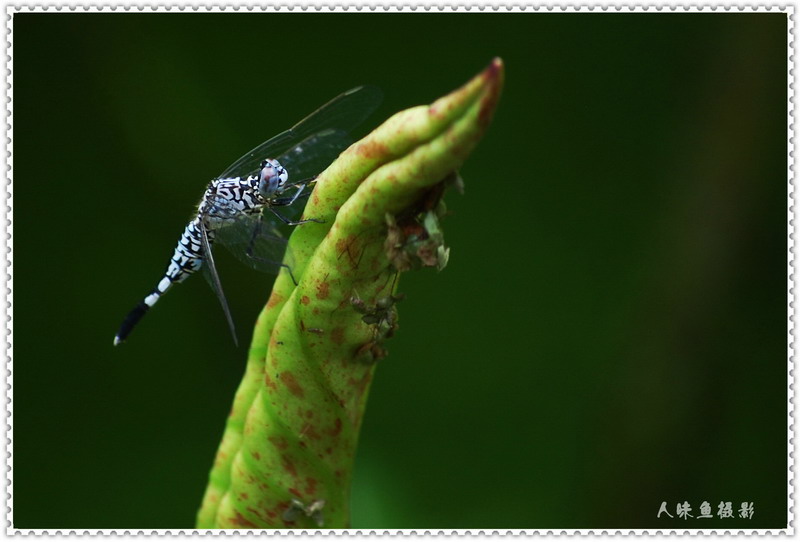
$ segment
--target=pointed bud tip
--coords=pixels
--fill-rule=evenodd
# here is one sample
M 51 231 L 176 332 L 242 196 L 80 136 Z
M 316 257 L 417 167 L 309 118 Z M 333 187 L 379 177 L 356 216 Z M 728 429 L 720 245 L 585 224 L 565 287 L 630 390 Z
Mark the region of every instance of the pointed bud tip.
M 485 94 L 482 100 L 481 110 L 479 116 L 481 125 L 486 128 L 491 121 L 498 102 L 503 85 L 504 79 L 504 63 L 500 57 L 495 57 L 482 74 L 483 81 L 485 82 Z
M 488 66 L 485 71 L 488 78 L 493 78 L 498 76 L 504 69 L 504 65 L 503 60 L 499 57 L 495 57 Z

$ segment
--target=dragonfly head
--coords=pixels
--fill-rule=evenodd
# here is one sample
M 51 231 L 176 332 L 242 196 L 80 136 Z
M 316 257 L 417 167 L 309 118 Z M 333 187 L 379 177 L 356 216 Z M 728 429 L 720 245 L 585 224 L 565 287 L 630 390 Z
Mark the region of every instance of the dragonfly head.
M 288 173 L 276 159 L 266 159 L 261 164 L 261 169 L 259 173 L 259 179 L 258 190 L 262 197 L 269 198 L 283 191 L 288 179 Z

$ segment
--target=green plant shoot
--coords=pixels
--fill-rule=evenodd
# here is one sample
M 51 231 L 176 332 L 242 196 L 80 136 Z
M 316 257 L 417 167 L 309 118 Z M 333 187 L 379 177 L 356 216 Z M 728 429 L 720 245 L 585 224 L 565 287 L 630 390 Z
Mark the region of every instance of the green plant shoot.
M 197 520 L 197 528 L 346 528 L 349 523 L 350 481 L 360 426 L 377 360 L 385 355 L 384 341 L 393 334 L 397 320 L 396 304 L 402 297 L 396 294 L 399 273 L 421 267 L 441 268 L 448 262 L 449 250 L 445 247 L 440 222 L 443 212 L 442 193 L 447 185 L 461 186 L 457 172 L 490 124 L 502 88 L 504 74 L 502 61 L 495 58 L 487 68 L 461 88 L 427 106 L 419 106 L 398 113 L 348 149 L 320 175 L 303 215 L 325 221 L 296 227 L 288 243 L 294 257 L 293 272 L 297 286 L 285 271 L 277 277 L 270 298 L 257 320 L 243 380 L 237 391 Z

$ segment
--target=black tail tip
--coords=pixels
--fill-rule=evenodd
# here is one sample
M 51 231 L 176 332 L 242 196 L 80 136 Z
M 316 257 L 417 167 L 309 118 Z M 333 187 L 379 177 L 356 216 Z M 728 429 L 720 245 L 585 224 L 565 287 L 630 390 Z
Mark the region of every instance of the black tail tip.
M 114 339 L 114 346 L 117 346 L 125 340 L 135 326 L 148 310 L 150 308 L 143 300 L 128 314 L 122 323 Z

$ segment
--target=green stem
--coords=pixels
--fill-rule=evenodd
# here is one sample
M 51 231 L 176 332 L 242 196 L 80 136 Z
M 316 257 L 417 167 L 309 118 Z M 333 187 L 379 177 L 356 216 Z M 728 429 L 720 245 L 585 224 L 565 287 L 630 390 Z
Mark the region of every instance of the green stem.
M 400 267 L 390 254 L 416 246 L 419 265 L 426 265 L 422 253 L 439 234 L 426 225 L 432 219 L 440 191 L 432 197 L 430 191 L 460 167 L 489 124 L 503 84 L 503 64 L 496 58 L 485 70 L 461 88 L 431 104 L 401 111 L 343 153 L 320 177 L 303 215 L 323 219 L 324 223 L 309 223 L 296 228 L 290 240 L 297 287 L 285 272 L 278 276 L 268 303 L 257 320 L 244 378 L 238 388 L 197 521 L 197 528 L 313 528 L 323 524 L 327 529 L 348 527 L 350 481 L 357 440 L 376 359 L 385 354 L 380 343 L 392 333 L 395 319 L 392 294 Z

